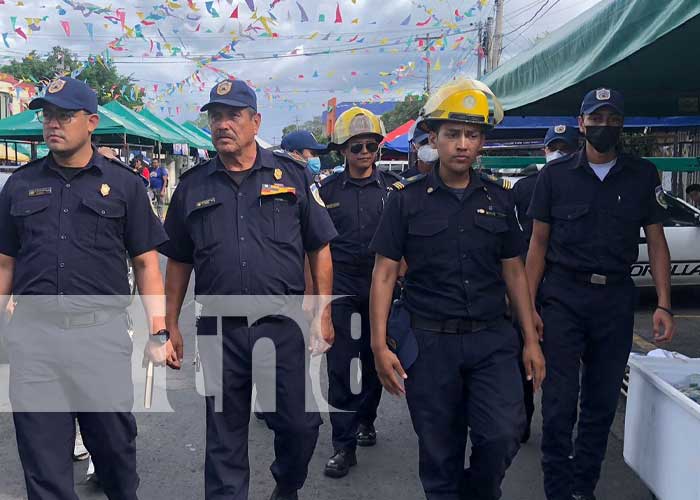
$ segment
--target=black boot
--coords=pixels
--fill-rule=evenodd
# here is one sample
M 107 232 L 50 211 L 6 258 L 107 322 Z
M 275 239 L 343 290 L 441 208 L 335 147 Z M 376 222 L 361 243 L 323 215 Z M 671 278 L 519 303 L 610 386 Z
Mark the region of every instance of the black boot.
M 277 484 L 269 500 L 298 500 L 298 495 L 296 490 L 289 492 L 282 492 Z
M 340 478 L 345 476 L 349 473 L 349 468 L 357 464 L 356 455 L 354 450 L 338 450 L 328 461 L 324 468 L 324 472 L 326 476 L 334 478 Z
M 377 440 L 376 431 L 373 425 L 360 424 L 356 433 L 357 445 L 363 447 L 370 447 L 375 445 Z

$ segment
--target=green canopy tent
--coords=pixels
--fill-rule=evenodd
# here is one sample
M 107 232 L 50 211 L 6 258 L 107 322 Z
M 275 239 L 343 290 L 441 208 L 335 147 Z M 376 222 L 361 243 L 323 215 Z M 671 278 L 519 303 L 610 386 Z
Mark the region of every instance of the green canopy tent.
M 211 135 L 209 134 L 193 123 L 188 121 L 181 124 L 182 127 L 203 138 L 208 144 L 207 150 L 214 151 Z
M 123 120 L 135 125 L 137 125 L 147 130 L 156 137 L 156 140 L 164 144 L 181 144 L 186 143 L 183 137 L 169 130 L 150 120 L 146 117 L 130 109 L 116 101 L 112 101 L 103 106 L 108 110 L 112 112 Z
M 172 135 L 177 135 L 183 138 L 185 143 L 192 148 L 196 148 L 200 147 L 198 139 L 186 131 L 177 128 L 167 121 L 157 116 L 147 109 L 143 109 L 139 113 L 149 120 L 157 124 L 164 129 L 169 131 Z
M 633 116 L 658 116 L 695 115 L 700 113 L 700 72 L 694 69 L 700 56 L 700 4 L 697 0 L 618 0 L 600 3 L 546 37 L 530 49 L 517 55 L 482 79 L 499 98 L 508 114 L 548 116 L 552 115 L 573 116 L 578 114 L 581 101 L 586 92 L 597 87 L 611 87 L 621 90 L 625 96 L 627 114 Z

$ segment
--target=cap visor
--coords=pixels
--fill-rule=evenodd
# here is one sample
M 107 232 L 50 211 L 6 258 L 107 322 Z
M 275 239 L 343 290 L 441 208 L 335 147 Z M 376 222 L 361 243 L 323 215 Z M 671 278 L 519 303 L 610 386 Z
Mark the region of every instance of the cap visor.
M 85 109 L 77 104 L 64 100 L 57 97 L 52 97 L 44 96 L 46 97 L 36 98 L 31 101 L 28 107 L 30 110 L 34 110 L 41 109 L 45 104 L 49 104 L 57 107 L 63 109 L 71 111 Z
M 216 104 L 220 104 L 225 105 L 230 107 L 241 108 L 245 108 L 250 107 L 255 109 L 255 107 L 241 101 L 233 100 L 212 100 L 200 108 L 200 111 L 203 112 L 209 109 L 212 105 Z

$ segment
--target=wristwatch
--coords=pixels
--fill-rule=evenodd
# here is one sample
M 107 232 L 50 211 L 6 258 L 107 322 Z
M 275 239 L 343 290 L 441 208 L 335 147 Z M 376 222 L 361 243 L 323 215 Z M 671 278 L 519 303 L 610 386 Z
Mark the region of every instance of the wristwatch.
M 169 341 L 170 337 L 170 332 L 166 329 L 162 329 L 157 332 L 149 336 L 149 342 L 161 345 L 165 344 Z

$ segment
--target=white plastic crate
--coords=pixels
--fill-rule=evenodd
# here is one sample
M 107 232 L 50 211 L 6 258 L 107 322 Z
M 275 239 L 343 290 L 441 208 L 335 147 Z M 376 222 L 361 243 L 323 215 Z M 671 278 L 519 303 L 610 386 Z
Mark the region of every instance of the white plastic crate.
M 659 500 L 700 500 L 700 406 L 685 396 L 670 384 L 682 383 L 689 374 L 700 373 L 700 360 L 647 358 L 632 355 L 629 362 L 630 376 L 625 423 L 624 458 L 627 463 L 640 477 Z

